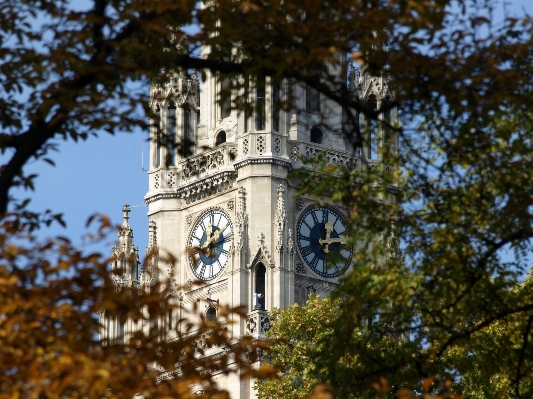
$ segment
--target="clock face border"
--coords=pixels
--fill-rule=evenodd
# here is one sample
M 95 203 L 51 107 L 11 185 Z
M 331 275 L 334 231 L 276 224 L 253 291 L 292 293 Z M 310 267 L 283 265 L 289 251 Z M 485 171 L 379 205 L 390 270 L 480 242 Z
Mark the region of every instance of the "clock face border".
M 230 217 L 227 212 L 218 207 L 210 207 L 199 214 L 191 225 L 187 239 L 187 249 L 204 246 L 209 238 L 213 239 L 215 234 L 222 229 L 224 229 L 216 241 L 217 244 L 206 247 L 214 251 L 213 256 L 197 251 L 187 251 L 191 254 L 187 258 L 190 272 L 195 279 L 206 281 L 213 281 L 223 274 L 229 262 L 233 236 L 233 225 Z M 209 237 L 206 231 L 210 222 L 212 227 L 211 233 Z M 192 256 L 196 261 L 196 265 L 191 258 Z
M 330 279 L 340 277 L 347 271 L 351 264 L 354 248 L 353 246 L 349 248 L 339 242 L 341 239 L 338 235 L 343 235 L 346 230 L 347 223 L 347 219 L 343 213 L 338 209 L 328 204 L 317 206 L 311 204 L 301 211 L 296 223 L 296 241 L 299 255 L 304 264 L 311 269 L 312 272 L 323 278 Z M 330 234 L 330 238 L 334 241 L 327 247 L 331 251 L 339 252 L 347 261 L 328 262 L 328 256 L 324 251 L 324 246 L 319 243 L 319 238 L 326 239 L 325 223 L 330 220 L 333 224 L 333 230 Z M 327 211 L 326 215 L 327 219 L 324 218 L 324 210 Z M 339 228 L 339 222 L 341 223 L 342 231 Z M 333 219 L 328 215 L 334 215 Z

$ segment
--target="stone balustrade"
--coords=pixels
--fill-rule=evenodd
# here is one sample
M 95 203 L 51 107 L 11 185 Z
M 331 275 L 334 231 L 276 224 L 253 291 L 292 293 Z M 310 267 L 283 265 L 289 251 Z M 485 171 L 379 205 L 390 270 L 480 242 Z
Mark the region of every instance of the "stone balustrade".
M 180 184 L 182 185 L 190 182 L 221 171 L 226 167 L 230 167 L 232 170 L 232 164 L 237 155 L 237 143 L 226 143 L 213 149 L 192 157 L 180 162 L 181 175 Z
M 327 165 L 339 166 L 343 166 L 351 170 L 354 169 L 359 169 L 361 166 L 361 158 L 360 156 L 326 148 L 326 147 L 314 143 L 294 141 L 290 141 L 288 144 L 289 148 L 289 155 L 293 163 L 298 163 L 302 161 L 302 159 L 316 159 L 318 156 L 323 154 Z
M 256 338 L 265 338 L 266 334 L 271 326 L 272 319 L 268 312 L 269 311 L 257 309 L 247 314 L 246 321 L 246 334 Z

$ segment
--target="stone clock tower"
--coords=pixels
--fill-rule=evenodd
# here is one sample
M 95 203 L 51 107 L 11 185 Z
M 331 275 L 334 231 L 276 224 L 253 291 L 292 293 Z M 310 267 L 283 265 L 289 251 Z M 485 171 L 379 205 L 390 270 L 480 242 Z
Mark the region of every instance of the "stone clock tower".
M 242 97 L 254 105 L 252 113 L 239 112 L 217 101 L 224 81 L 207 71 L 207 78 L 201 85 L 197 77 L 190 78 L 178 73 L 170 76 L 166 86 L 151 86 L 151 106 L 158 118 L 152 121 L 149 169 L 149 189 L 144 199 L 148 207 L 150 247 L 157 245 L 160 251 L 171 253 L 178 261 L 173 270 L 159 260 L 160 279 L 172 279 L 175 286 L 186 287 L 176 294 L 175 300 L 188 307 L 199 301 L 207 319 L 216 316 L 218 303 L 233 306 L 245 305 L 248 317 L 234 325 L 234 335 L 248 334 L 261 339 L 270 326 L 269 311 L 275 308 L 285 308 L 297 302 L 303 304 L 311 291 L 326 297 L 334 290 L 341 275 L 349 269 L 351 256 L 358 249 L 349 247 L 345 235 L 347 212 L 325 198 L 323 206 L 316 206 L 309 198 L 293 199 L 298 187 L 289 177 L 289 171 L 302 166 L 302 160 L 323 153 L 328 163 L 354 168 L 373 165 L 379 161 L 379 147 L 383 134 L 377 129 L 371 133 L 366 149 L 357 153 L 342 134 L 343 115 L 340 107 L 311 89 L 287 83 L 281 87 L 272 85 L 268 77 L 257 83 L 256 88 L 246 93 L 233 93 L 232 101 Z M 385 77 L 373 78 L 354 69 L 350 81 L 354 96 L 378 103 L 390 98 Z M 256 397 L 251 383 L 231 376 L 220 376 L 221 386 L 229 391 L 234 399 Z M 298 100 L 294 112 L 274 111 L 273 104 L 290 90 Z M 185 144 L 187 157 L 181 157 L 171 143 Z M 328 264 L 329 253 L 339 253 L 340 262 Z M 383 118 L 396 119 L 393 109 Z M 207 284 L 200 287 L 191 283 L 199 279 Z M 186 254 L 195 248 L 193 260 Z M 363 129 L 366 120 L 360 118 Z

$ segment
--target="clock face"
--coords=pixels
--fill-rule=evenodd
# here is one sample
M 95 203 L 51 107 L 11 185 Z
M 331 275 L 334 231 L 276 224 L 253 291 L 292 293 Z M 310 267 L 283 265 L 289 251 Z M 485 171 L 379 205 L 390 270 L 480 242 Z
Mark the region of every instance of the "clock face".
M 199 279 L 206 281 L 212 280 L 219 276 L 224 269 L 228 261 L 232 235 L 232 224 L 227 214 L 220 210 L 211 210 L 203 214 L 193 227 L 189 243 L 189 247 L 199 249 L 194 252 L 194 261 L 192 265 L 193 274 Z
M 309 267 L 316 273 L 323 277 L 329 278 L 338 277 L 349 267 L 354 248 L 347 248 L 347 236 L 345 238 L 346 224 L 342 215 L 333 209 L 328 207 L 312 207 L 303 213 L 298 222 L 297 227 L 297 242 L 299 251 L 302 258 Z

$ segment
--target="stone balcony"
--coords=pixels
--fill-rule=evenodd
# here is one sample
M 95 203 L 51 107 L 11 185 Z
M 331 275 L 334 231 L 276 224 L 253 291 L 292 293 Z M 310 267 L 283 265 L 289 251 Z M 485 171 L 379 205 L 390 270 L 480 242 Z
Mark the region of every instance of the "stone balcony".
M 233 161 L 237 155 L 237 143 L 226 143 L 212 149 L 197 155 L 188 158 L 180 162 L 178 169 L 181 170 L 180 174 L 179 185 L 181 186 L 210 175 L 218 173 L 225 170 L 229 171 L 233 170 Z
M 257 309 L 247 314 L 246 321 L 246 334 L 258 339 L 265 338 L 267 333 L 271 326 L 272 319 L 268 312 L 269 311 Z
M 317 159 L 319 155 L 323 155 L 327 165 L 339 166 L 343 166 L 351 170 L 361 168 L 362 160 L 360 155 L 350 154 L 349 153 L 330 149 L 320 144 L 298 141 L 289 141 L 288 145 L 290 153 L 289 155 L 293 165 L 297 167 L 302 166 L 302 161 L 306 159 Z
M 237 143 L 225 143 L 215 148 L 195 156 L 187 158 L 179 163 L 178 167 L 179 175 L 177 193 L 178 197 L 184 199 L 188 203 L 193 202 L 199 199 L 219 192 L 231 187 L 237 176 L 233 163 L 237 155 Z

